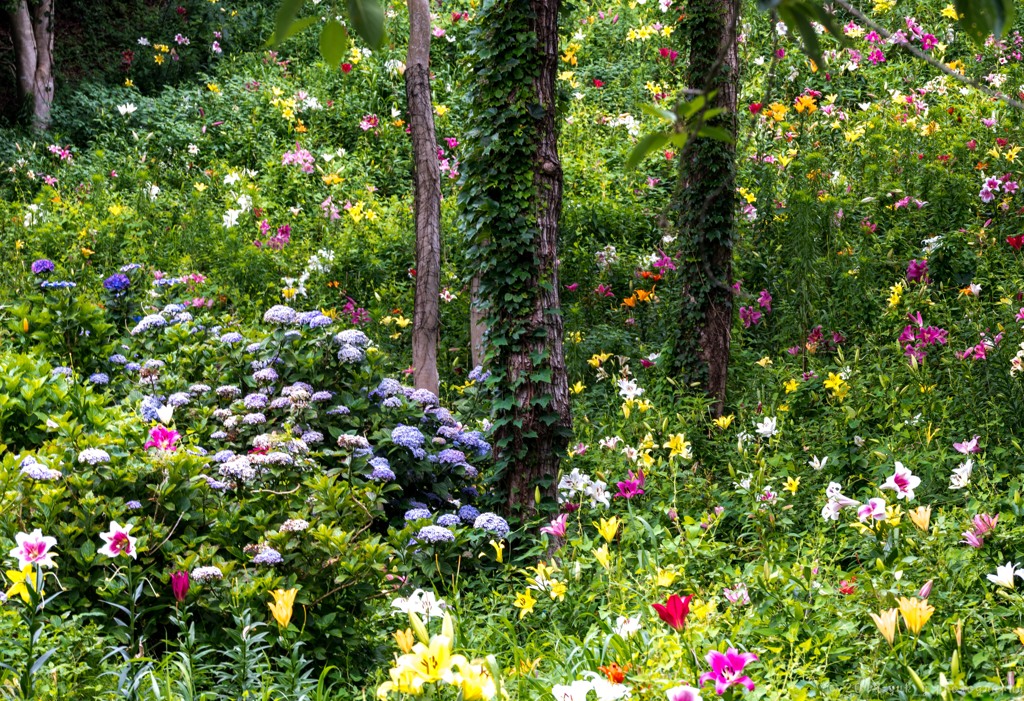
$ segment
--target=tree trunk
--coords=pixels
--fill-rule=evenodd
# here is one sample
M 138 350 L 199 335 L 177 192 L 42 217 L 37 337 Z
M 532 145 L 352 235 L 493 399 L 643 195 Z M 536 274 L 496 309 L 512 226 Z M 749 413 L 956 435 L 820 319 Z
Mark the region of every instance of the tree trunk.
M 474 368 L 483 366 L 485 355 L 484 350 L 484 335 L 486 331 L 485 314 L 480 305 L 480 275 L 476 273 L 471 280 L 470 287 L 470 345 L 471 363 Z
M 712 412 L 721 416 L 725 401 L 733 310 L 732 271 L 732 250 L 735 233 L 735 144 L 699 137 L 688 144 L 680 163 L 680 185 L 673 202 L 682 245 L 680 329 L 673 358 L 674 368 L 682 374 L 686 382 L 700 382 L 713 400 Z M 691 0 L 687 7 L 686 30 L 690 45 L 688 87 L 705 92 L 717 90 L 712 105 L 726 110 L 725 114 L 708 122 L 725 128 L 735 140 L 737 132 L 738 57 L 737 52 L 737 29 L 740 0 Z
M 563 349 L 563 332 L 559 295 L 557 243 L 562 194 L 562 170 L 557 150 L 557 123 L 558 16 L 561 0 L 490 0 L 482 4 L 471 35 L 472 78 L 468 136 L 462 170 L 460 226 L 467 236 L 467 251 L 479 294 L 473 308 L 486 317 L 485 362 L 495 378 L 492 388 L 492 438 L 496 471 L 495 490 L 512 516 L 536 514 L 538 491 L 546 504 L 554 507 L 560 459 L 564 456 L 571 429 L 570 401 Z
M 557 148 L 557 125 L 556 82 L 558 66 L 558 19 L 560 0 L 530 0 L 534 15 L 531 28 L 536 35 L 541 68 L 534 80 L 535 98 L 545 114 L 536 123 L 534 170 L 535 207 L 537 226 L 535 249 L 537 294 L 529 326 L 542 332 L 537 340 L 509 356 L 507 375 L 514 383 L 517 378 L 526 378 L 539 370 L 550 371 L 548 382 L 530 380 L 519 385 L 515 398 L 523 428 L 513 440 L 513 445 L 523 457 L 503 476 L 509 510 L 535 514 L 534 491 L 538 486 L 548 498 L 555 498 L 559 463 L 567 444 L 571 422 L 570 403 L 563 345 L 563 322 L 560 310 L 557 249 L 563 187 L 563 174 Z M 546 356 L 548 368 L 537 368 L 534 358 L 542 353 Z M 544 396 L 547 406 L 535 404 Z
M 439 312 L 441 247 L 440 234 L 440 177 L 430 84 L 430 51 L 431 29 L 429 0 L 408 0 L 410 31 L 405 79 L 413 149 L 414 211 L 416 238 L 416 271 L 412 342 L 414 383 L 417 388 L 427 389 L 436 394 L 440 391 L 437 358 L 440 325 Z
M 31 102 L 33 126 L 42 131 L 49 127 L 54 87 L 52 72 L 53 42 L 53 0 L 42 0 L 31 8 L 26 0 L 18 0 L 9 13 L 16 59 L 16 76 L 19 96 L 26 104 Z

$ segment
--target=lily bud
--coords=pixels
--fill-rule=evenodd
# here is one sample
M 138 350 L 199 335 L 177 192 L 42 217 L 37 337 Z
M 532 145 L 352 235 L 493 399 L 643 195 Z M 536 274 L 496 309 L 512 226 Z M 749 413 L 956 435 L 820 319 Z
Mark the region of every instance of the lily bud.
M 922 599 L 927 599 L 931 593 L 933 582 L 933 580 L 928 580 L 920 589 L 918 593 L 918 597 Z

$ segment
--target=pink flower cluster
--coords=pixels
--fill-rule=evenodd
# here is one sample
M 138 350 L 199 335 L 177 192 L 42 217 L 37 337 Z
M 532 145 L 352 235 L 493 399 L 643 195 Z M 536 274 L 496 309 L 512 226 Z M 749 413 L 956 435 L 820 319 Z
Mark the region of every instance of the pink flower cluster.
M 282 165 L 298 165 L 304 173 L 310 174 L 314 172 L 314 166 L 315 160 L 312 154 L 297 142 L 294 151 L 289 151 L 282 154 Z
M 973 519 L 972 524 L 972 528 L 966 531 L 962 534 L 964 538 L 961 543 L 966 544 L 976 549 L 980 549 L 984 543 L 984 536 L 988 533 L 994 530 L 998 519 L 998 513 L 995 517 L 988 514 L 978 514 Z
M 908 324 L 903 330 L 898 340 L 903 347 L 905 356 L 914 358 L 919 362 L 923 361 L 927 355 L 925 348 L 932 345 L 945 345 L 947 342 L 948 330 L 933 326 L 924 326 L 921 312 L 908 313 L 908 318 L 915 324 Z
M 986 360 L 988 351 L 992 350 L 1000 343 L 1005 335 L 1001 332 L 992 338 L 988 338 L 984 332 L 981 332 L 979 342 L 973 346 L 969 347 L 963 351 L 956 352 L 956 358 L 963 360 L 969 359 L 974 360 Z
M 763 317 L 761 312 L 757 307 L 751 306 L 741 306 L 739 310 L 740 318 L 745 328 L 749 328 L 760 323 Z M 757 301 L 758 307 L 764 310 L 764 314 L 770 314 L 772 310 L 771 306 L 772 298 L 768 291 L 765 289 L 761 291 Z
M 274 234 L 268 237 L 271 227 L 265 219 L 260 222 L 260 227 L 261 235 L 267 239 L 265 241 L 258 239 L 253 241 L 253 245 L 261 249 L 264 245 L 273 250 L 281 250 L 289 243 L 290 237 L 291 227 L 287 224 L 279 226 Z

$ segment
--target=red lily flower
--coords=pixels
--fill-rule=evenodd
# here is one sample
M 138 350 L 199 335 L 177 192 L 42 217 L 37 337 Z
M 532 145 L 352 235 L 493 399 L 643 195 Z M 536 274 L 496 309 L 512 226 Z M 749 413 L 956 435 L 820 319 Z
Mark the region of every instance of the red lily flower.
M 689 613 L 689 606 L 692 596 L 688 595 L 684 597 L 673 594 L 668 599 L 665 605 L 656 603 L 652 605 L 662 620 L 676 630 L 682 630 L 685 625 L 685 620 Z

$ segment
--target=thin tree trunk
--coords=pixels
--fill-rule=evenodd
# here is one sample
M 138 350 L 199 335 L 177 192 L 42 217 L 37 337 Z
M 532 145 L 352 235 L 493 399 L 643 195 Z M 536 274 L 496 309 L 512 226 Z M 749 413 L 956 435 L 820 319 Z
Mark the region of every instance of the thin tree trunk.
M 410 31 L 405 79 L 413 150 L 414 206 L 416 237 L 416 281 L 412 340 L 414 385 L 418 388 L 427 389 L 437 394 L 439 390 L 437 359 L 440 326 L 439 311 L 441 245 L 440 238 L 440 177 L 430 84 L 430 47 L 431 33 L 429 0 L 408 0 Z
M 700 137 L 689 143 L 680 165 L 681 186 L 674 202 L 682 246 L 682 299 L 679 334 L 674 355 L 674 365 L 687 381 L 700 381 L 713 401 L 712 411 L 716 416 L 722 413 L 725 403 L 733 312 L 732 287 L 732 250 L 735 233 L 735 144 Z M 716 90 L 713 105 L 727 112 L 710 123 L 726 128 L 735 141 L 737 130 L 738 57 L 737 52 L 737 31 L 739 0 L 691 0 L 687 10 L 687 34 L 690 44 L 688 87 L 705 92 Z
M 471 278 L 470 288 L 470 343 L 471 363 L 474 368 L 483 366 L 484 359 L 484 336 L 486 331 L 485 314 L 481 308 L 479 291 L 480 285 L 480 277 L 478 273 Z
M 52 64 L 54 35 L 53 30 L 53 0 L 42 0 L 31 8 L 26 0 L 18 0 L 9 14 L 11 20 L 12 36 L 16 58 L 16 75 L 19 97 L 26 103 L 31 101 L 33 126 L 44 131 L 49 126 L 54 87 Z
M 536 251 L 538 293 L 531 321 L 532 328 L 543 329 L 542 336 L 526 350 L 510 355 L 507 373 L 511 380 L 537 372 L 533 356 L 543 352 L 550 370 L 549 382 L 531 381 L 522 384 L 516 394 L 516 405 L 520 408 L 523 427 L 516 440 L 533 434 L 525 454 L 504 477 L 509 510 L 534 514 L 534 489 L 544 483 L 543 491 L 549 499 L 555 496 L 559 463 L 567 443 L 571 422 L 570 403 L 563 345 L 563 323 L 560 310 L 557 249 L 563 186 L 563 174 L 557 149 L 556 104 L 556 85 L 558 53 L 558 19 L 560 0 L 530 0 L 534 14 L 533 25 L 541 58 L 540 71 L 533 84 L 537 100 L 545 114 L 537 123 L 534 181 L 537 224 Z M 542 395 L 550 395 L 549 405 L 542 408 L 535 405 L 533 400 Z M 555 418 L 552 424 L 540 420 L 541 412 Z M 513 442 L 513 450 L 525 448 Z

